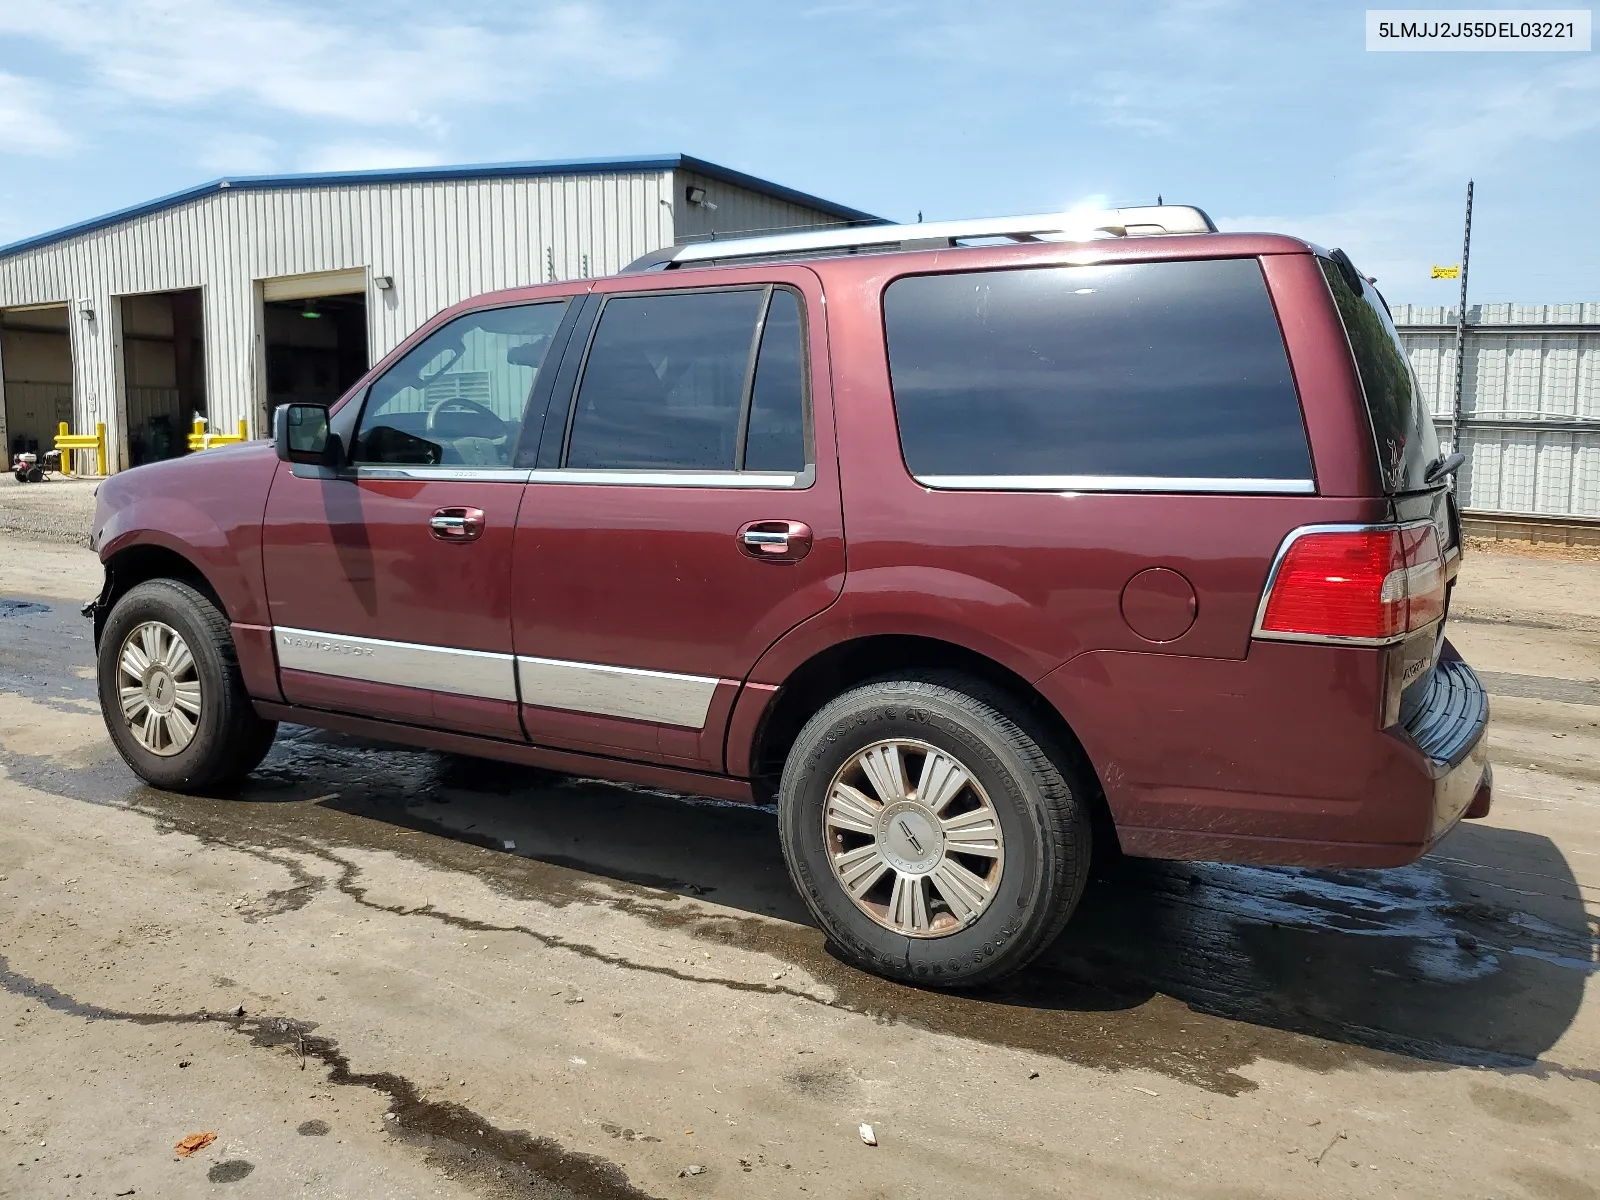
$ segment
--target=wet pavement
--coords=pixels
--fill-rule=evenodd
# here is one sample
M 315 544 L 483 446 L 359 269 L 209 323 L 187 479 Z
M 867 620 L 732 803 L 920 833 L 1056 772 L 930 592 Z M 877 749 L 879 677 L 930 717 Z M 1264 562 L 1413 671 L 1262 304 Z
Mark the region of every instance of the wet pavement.
M 1580 1088 L 1591 1114 L 1573 1136 L 1591 1148 L 1600 1133 L 1596 1021 L 1584 998 L 1596 968 L 1597 837 L 1589 836 L 1574 865 L 1567 816 L 1591 826 L 1600 787 L 1520 744 L 1511 770 L 1497 766 L 1503 796 L 1543 776 L 1574 792 L 1561 820 L 1465 823 L 1422 862 L 1398 871 L 1317 871 L 1125 860 L 1101 864 L 1068 931 L 1034 967 L 996 987 L 964 995 L 920 991 L 865 976 L 834 958 L 788 883 L 772 811 L 389 746 L 287 725 L 267 761 L 237 795 L 218 802 L 144 788 L 104 744 L 58 745 L 15 724 L 0 743 L 6 785 L 62 803 L 117 810 L 215 853 L 246 857 L 284 878 L 235 902 L 229 915 L 242 930 L 275 928 L 333 899 L 372 918 L 424 923 L 441 935 L 502 938 L 576 961 L 623 987 L 688 989 L 707 1012 L 745 1001 L 866 1019 L 922 1046 L 964 1044 L 1072 1067 L 1076 1089 L 1047 1103 L 1070 1106 L 1094 1080 L 1166 1080 L 1211 1103 L 1239 1103 L 1290 1078 L 1440 1080 L 1472 1077 L 1476 1110 L 1514 1130 L 1541 1104 L 1568 1115 L 1571 1108 L 1526 1091 L 1539 1081 Z M 0 991 L 82 1021 L 225 1027 L 255 1047 L 314 1061 L 333 1086 L 373 1091 L 387 1105 L 387 1135 L 472 1192 L 610 1197 L 669 1193 L 639 1187 L 623 1151 L 655 1152 L 659 1135 L 603 1121 L 616 1160 L 503 1124 L 393 1070 L 353 1068 L 337 1034 L 303 1017 L 124 1007 L 44 974 L 9 934 L 0 947 Z M 88 623 L 60 601 L 20 596 L 0 602 L 0 695 L 77 723 L 95 707 Z M 401 864 L 390 872 L 469 877 L 490 899 L 451 907 L 365 878 L 374 854 Z M 853 1091 L 836 1067 L 799 1063 L 780 1082 L 825 1109 Z M 1586 736 L 1583 679 L 1509 687 L 1528 704 L 1554 704 Z M 1510 1194 L 1593 1195 L 1554 1167 L 1527 1164 Z M 640 955 L 576 922 L 598 911 L 664 950 Z M 1518 1080 L 1503 1096 L 1479 1079 Z

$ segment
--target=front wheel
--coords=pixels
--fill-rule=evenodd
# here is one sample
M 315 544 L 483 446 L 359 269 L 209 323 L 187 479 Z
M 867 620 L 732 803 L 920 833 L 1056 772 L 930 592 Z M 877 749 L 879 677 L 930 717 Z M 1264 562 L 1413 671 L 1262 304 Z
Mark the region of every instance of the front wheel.
M 241 677 L 227 617 L 211 599 L 184 581 L 161 579 L 138 584 L 117 601 L 103 627 L 96 668 L 102 712 L 114 745 L 135 773 L 154 786 L 181 792 L 204 792 L 237 783 L 259 763 L 270 747 L 278 726 L 256 715 Z
M 867 684 L 837 697 L 816 714 L 800 733 L 785 765 L 779 796 L 782 846 L 794 880 L 815 917 L 846 958 L 877 974 L 927 986 L 958 987 L 988 983 L 1022 967 L 1055 938 L 1077 904 L 1089 870 L 1090 824 L 1082 789 L 1071 786 L 1035 736 L 1014 718 L 1007 698 L 963 676 L 932 676 Z

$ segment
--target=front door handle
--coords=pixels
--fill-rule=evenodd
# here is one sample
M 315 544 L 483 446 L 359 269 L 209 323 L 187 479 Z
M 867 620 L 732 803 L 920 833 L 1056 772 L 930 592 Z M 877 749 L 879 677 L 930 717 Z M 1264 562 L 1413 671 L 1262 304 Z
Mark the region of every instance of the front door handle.
M 449 507 L 437 510 L 428 521 L 432 536 L 439 540 L 455 542 L 474 541 L 482 535 L 487 521 L 483 509 L 468 507 Z
M 770 562 L 795 562 L 805 557 L 812 547 L 813 535 L 809 526 L 802 522 L 782 520 L 748 522 L 739 529 L 738 538 L 741 551 L 752 558 Z

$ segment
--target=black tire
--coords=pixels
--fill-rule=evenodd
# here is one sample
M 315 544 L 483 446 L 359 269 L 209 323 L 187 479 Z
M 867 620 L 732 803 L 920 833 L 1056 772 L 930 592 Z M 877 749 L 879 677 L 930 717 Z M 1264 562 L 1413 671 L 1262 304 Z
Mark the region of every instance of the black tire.
M 1023 967 L 1055 939 L 1076 907 L 1089 874 L 1092 836 L 1086 789 L 1068 782 L 1069 763 L 1053 761 L 1040 744 L 1049 740 L 1005 694 L 969 677 L 942 672 L 865 684 L 837 697 L 813 716 L 800 733 L 784 766 L 778 801 L 783 852 L 798 890 L 842 957 L 868 971 L 900 981 L 943 989 L 987 984 Z M 862 750 L 893 738 L 924 743 L 956 758 L 986 793 L 1004 838 L 1004 860 L 988 906 L 959 930 L 939 936 L 914 936 L 888 928 L 859 908 L 833 869 L 824 814 L 831 782 Z
M 136 585 L 118 600 L 106 620 L 98 649 L 97 674 L 102 713 L 114 745 L 133 771 L 151 785 L 172 791 L 203 794 L 230 789 L 260 763 L 276 737 L 277 723 L 263 719 L 255 712 L 242 679 L 227 617 L 213 600 L 187 582 L 160 578 Z M 118 666 L 127 637 L 140 626 L 153 620 L 176 630 L 190 651 L 200 689 L 200 711 L 192 737 L 182 749 L 164 756 L 142 746 L 123 714 Z

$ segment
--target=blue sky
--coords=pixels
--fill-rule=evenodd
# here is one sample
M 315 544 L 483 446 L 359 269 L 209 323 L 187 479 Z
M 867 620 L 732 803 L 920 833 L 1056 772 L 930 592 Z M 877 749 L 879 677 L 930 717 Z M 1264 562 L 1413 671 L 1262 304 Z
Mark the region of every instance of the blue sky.
M 1174 200 L 1202 205 L 1226 228 L 1271 229 L 1346 248 L 1394 301 L 1450 304 L 1456 285 L 1428 280 L 1428 266 L 1458 260 L 1464 182 L 1477 179 L 1472 300 L 1552 302 L 1600 299 L 1600 54 L 1383 54 L 1364 51 L 1363 7 L 1348 3 L 1251 4 L 1212 0 L 1125 4 L 921 2 L 575 2 L 481 0 L 469 5 L 268 0 L 0 0 L 0 244 L 223 175 L 683 151 L 899 220 L 1051 211 L 1101 196 L 1113 204 Z

